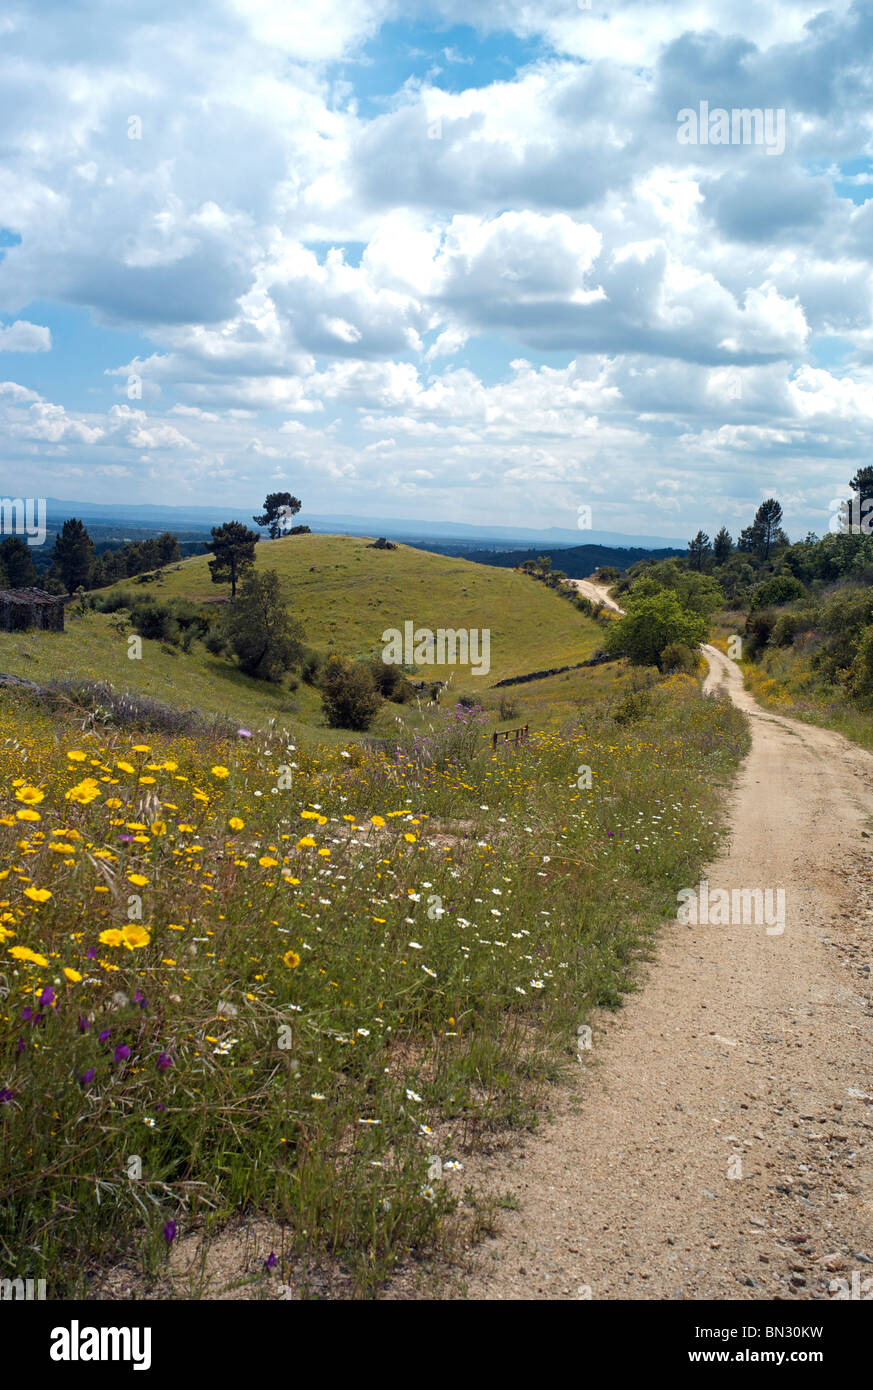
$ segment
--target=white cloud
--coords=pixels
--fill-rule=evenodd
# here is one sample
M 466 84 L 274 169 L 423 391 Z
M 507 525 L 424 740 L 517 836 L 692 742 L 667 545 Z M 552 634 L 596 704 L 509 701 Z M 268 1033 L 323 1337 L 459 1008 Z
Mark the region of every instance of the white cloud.
M 51 350 L 52 342 L 49 328 L 33 324 L 25 320 L 17 320 L 10 325 L 0 327 L 0 351 L 33 353 Z

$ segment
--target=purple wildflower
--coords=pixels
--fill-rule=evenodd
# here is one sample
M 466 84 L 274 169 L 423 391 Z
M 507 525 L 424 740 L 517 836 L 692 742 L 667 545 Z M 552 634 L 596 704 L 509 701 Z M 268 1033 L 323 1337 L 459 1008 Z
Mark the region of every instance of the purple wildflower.
M 47 1007 L 51 1005 L 55 998 L 55 990 L 51 987 L 45 987 L 39 995 L 39 1002 L 41 1007 Z
M 20 1054 L 24 1049 L 25 1045 L 23 1036 L 19 1035 L 16 1045 L 15 1050 L 16 1054 Z
M 164 1224 L 163 1233 L 165 1239 L 169 1246 L 175 1238 L 177 1233 L 176 1223 L 170 1219 Z
M 0 1103 L 8 1103 L 14 1099 L 14 1095 L 11 1089 L 5 1088 L 0 1088 Z
M 264 1260 L 264 1264 L 267 1269 L 271 1269 L 275 1267 L 278 1262 L 277 1256 L 271 1251 L 266 1260 Z
M 80 1084 L 87 1085 L 91 1083 L 95 1076 L 95 1068 L 92 1067 L 80 1076 Z
M 157 1059 L 157 1066 L 161 1071 L 168 1069 L 173 1063 L 172 1056 L 165 1051 L 162 1051 Z
M 78 1030 L 83 1033 L 87 1032 L 91 1025 L 89 1020 L 79 1013 L 77 1022 Z
M 111 1035 L 111 1029 L 106 1028 L 102 1030 L 98 1036 L 98 1041 L 101 1043 L 105 1042 Z
M 131 1050 L 126 1044 L 120 1044 L 116 1046 L 114 1054 L 114 1059 L 116 1062 L 129 1060 L 131 1054 Z

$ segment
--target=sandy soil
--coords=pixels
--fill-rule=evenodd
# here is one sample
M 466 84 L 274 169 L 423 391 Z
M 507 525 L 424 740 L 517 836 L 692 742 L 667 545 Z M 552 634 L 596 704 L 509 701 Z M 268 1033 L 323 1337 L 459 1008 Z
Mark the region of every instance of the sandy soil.
M 462 1285 L 447 1285 L 440 1296 L 479 1299 L 828 1299 L 832 1280 L 873 1277 L 873 1005 L 871 995 L 873 757 L 838 735 L 764 712 L 743 689 L 740 670 L 717 650 L 706 646 L 709 690 L 721 687 L 751 718 L 753 742 L 732 795 L 730 848 L 708 871 L 709 888 L 785 888 L 785 932 L 767 932 L 765 925 L 669 925 L 643 987 L 618 1014 L 601 1017 L 574 1080 L 553 1109 L 554 1121 L 512 1158 L 472 1163 L 468 1175 L 518 1197 L 519 1210 L 502 1212 L 500 1234 L 470 1251 Z

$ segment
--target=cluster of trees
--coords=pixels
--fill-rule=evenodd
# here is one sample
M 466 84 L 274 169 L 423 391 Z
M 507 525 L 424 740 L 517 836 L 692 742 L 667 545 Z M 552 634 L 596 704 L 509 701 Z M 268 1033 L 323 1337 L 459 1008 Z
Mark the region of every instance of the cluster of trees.
M 778 499 L 770 497 L 761 502 L 750 525 L 742 530 L 736 543 L 723 525 L 712 540 L 702 529 L 689 541 L 687 554 L 664 561 L 644 561 L 628 570 L 615 587 L 628 616 L 608 628 L 604 648 L 610 656 L 626 656 L 635 664 L 656 665 L 662 670 L 693 670 L 697 663 L 696 648 L 706 637 L 711 616 L 729 602 L 747 601 L 774 602 L 777 595 L 796 596 L 796 580 L 782 572 L 784 554 L 791 544 L 782 527 L 783 511 Z
M 823 680 L 845 689 L 856 701 L 873 707 L 873 534 L 840 531 L 791 543 L 782 526 L 783 510 L 777 498 L 766 498 L 757 509 L 752 524 L 741 531 L 736 546 L 725 526 L 712 539 L 702 530 L 688 543 L 687 555 L 660 562 L 646 561 L 630 568 L 617 582 L 614 590 L 628 616 L 607 629 L 605 645 L 608 654 L 667 669 L 681 669 L 705 634 L 711 615 L 721 607 L 743 611 L 744 656 L 758 660 L 767 649 L 796 647 Z M 873 502 L 873 467 L 858 468 L 848 486 L 861 503 Z
M 93 558 L 87 587 L 98 588 L 179 562 L 182 558 L 177 538 L 172 532 L 165 532 L 155 537 L 129 543 L 119 548 L 105 549 Z
M 781 505 L 775 497 L 764 500 L 758 508 L 752 524 L 741 531 L 736 548 L 739 553 L 754 556 L 763 561 L 769 560 L 772 549 L 791 544 L 782 527 L 783 514 Z M 724 564 L 730 557 L 734 548 L 733 538 L 723 525 L 712 541 L 701 529 L 688 544 L 689 561 L 700 572 L 710 557 L 716 565 Z

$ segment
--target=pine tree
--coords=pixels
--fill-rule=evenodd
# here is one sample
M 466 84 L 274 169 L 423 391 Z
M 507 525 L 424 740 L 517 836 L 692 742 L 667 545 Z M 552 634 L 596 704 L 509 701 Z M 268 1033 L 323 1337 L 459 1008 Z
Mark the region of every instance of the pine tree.
M 695 537 L 688 543 L 688 548 L 690 556 L 698 571 L 702 570 L 703 563 L 705 556 L 711 552 L 711 545 L 709 536 L 700 529 Z
M 763 559 L 768 559 L 772 545 L 776 543 L 784 543 L 787 539 L 781 529 L 781 525 L 783 514 L 781 504 L 774 498 L 768 498 L 760 505 L 755 516 L 754 526 L 760 535 L 760 547 Z
M 231 597 L 235 599 L 237 583 L 244 568 L 254 564 L 256 544 L 259 538 L 257 533 L 252 531 L 240 522 L 231 521 L 219 527 L 212 527 L 212 540 L 206 544 L 206 549 L 214 553 L 209 565 L 212 582 L 216 584 L 231 582 Z
M 268 526 L 270 538 L 275 539 L 279 537 L 287 527 L 290 519 L 300 511 L 302 505 L 301 501 L 288 492 L 279 492 L 266 495 L 263 515 L 252 517 L 259 526 Z
M 732 537 L 724 525 L 714 537 L 713 548 L 714 559 L 719 563 L 723 563 L 729 556 L 733 547 Z
M 8 582 L 8 587 L 15 589 L 31 587 L 36 583 L 38 577 L 29 546 L 20 536 L 7 536 L 0 544 L 0 557 Z
M 53 567 L 70 596 L 78 586 L 88 587 L 94 552 L 94 545 L 82 521 L 78 519 L 73 518 L 64 522 L 61 532 L 57 536 L 53 553 Z

